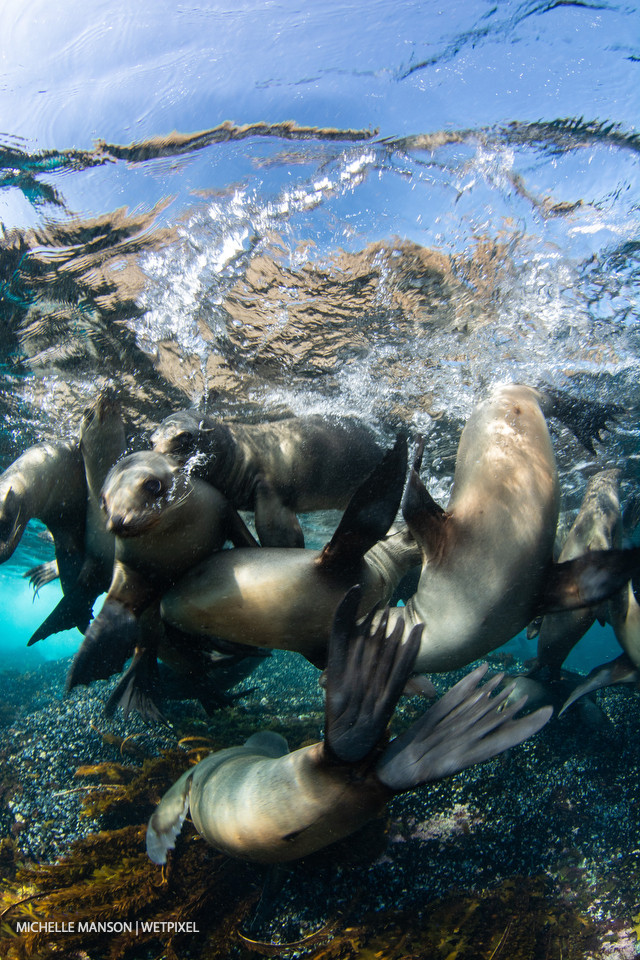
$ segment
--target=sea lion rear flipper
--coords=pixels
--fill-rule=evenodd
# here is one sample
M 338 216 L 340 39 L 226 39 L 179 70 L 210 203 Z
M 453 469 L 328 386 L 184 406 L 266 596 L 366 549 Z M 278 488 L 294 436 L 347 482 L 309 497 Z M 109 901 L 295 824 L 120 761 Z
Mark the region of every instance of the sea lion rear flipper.
M 402 735 L 393 740 L 385 750 L 376 767 L 376 774 L 379 780 L 393 792 L 401 792 L 455 773 L 472 765 L 490 758 L 521 742 L 538 731 L 548 721 L 553 711 L 549 706 L 516 720 L 512 719 L 523 705 L 526 697 L 507 707 L 503 704 L 513 689 L 510 684 L 493 697 L 489 697 L 503 678 L 499 673 L 479 689 L 478 684 L 488 668 L 483 664 L 460 681 Z
M 329 641 L 326 681 L 325 749 L 329 756 L 343 762 L 358 762 L 370 753 L 383 736 L 399 697 L 411 673 L 419 646 L 422 626 L 414 627 L 406 641 L 402 641 L 404 622 L 398 619 L 391 634 L 387 637 L 388 608 L 380 619 L 376 628 L 372 632 L 373 612 L 359 625 L 355 622 L 362 589 L 358 586 L 349 590 L 337 609 Z
M 181 776 L 163 796 L 150 818 L 147 828 L 146 837 L 146 849 L 149 857 L 155 864 L 165 864 L 167 857 L 167 852 L 174 848 L 176 839 L 180 832 L 189 809 L 189 802 L 191 782 L 194 770 L 193 766 Z
M 541 401 L 541 408 L 544 414 L 559 419 L 590 452 L 595 455 L 594 440 L 599 439 L 602 430 L 606 428 L 609 422 L 616 419 L 619 414 L 623 412 L 623 408 L 618 405 L 609 403 L 602 403 L 573 396 L 561 391 L 557 391 L 547 388 L 542 388 L 539 392 Z
M 118 706 L 122 708 L 125 719 L 133 709 L 147 720 L 159 722 L 171 726 L 162 713 L 158 704 L 159 696 L 159 683 L 156 653 L 148 648 L 137 648 L 132 661 L 109 697 L 104 708 L 105 716 L 112 718 Z
M 420 438 L 407 485 L 402 502 L 402 513 L 412 535 L 420 546 L 424 560 L 436 554 L 443 535 L 443 527 L 447 517 L 446 512 L 436 503 L 428 492 L 419 475 L 423 455 L 424 441 Z
M 257 484 L 255 498 L 255 523 L 261 546 L 299 548 L 304 548 L 304 535 L 295 511 L 285 505 L 269 483 L 262 477 Z
M 38 593 L 42 586 L 57 579 L 59 574 L 57 561 L 55 559 L 29 568 L 22 576 L 29 579 L 30 584 L 34 591 L 34 599 Z
M 79 684 L 88 684 L 97 679 L 105 679 L 121 671 L 126 661 L 132 654 L 139 641 L 140 634 L 138 622 L 132 613 L 118 601 L 107 598 L 98 616 L 93 620 L 85 634 L 84 640 L 75 656 L 68 674 L 66 688 L 68 692 Z
M 625 653 L 618 658 L 591 671 L 585 679 L 583 683 L 578 685 L 564 703 L 558 715 L 562 715 L 572 704 L 585 695 L 608 686 L 627 683 L 636 683 L 640 681 L 640 671 Z
M 575 559 L 551 565 L 544 590 L 539 601 L 539 613 L 551 613 L 594 606 L 611 597 L 625 586 L 640 573 L 640 548 L 590 551 Z
M 324 570 L 328 571 L 344 569 L 360 562 L 366 551 L 386 535 L 398 512 L 405 482 L 407 457 L 407 437 L 400 433 L 392 450 L 387 451 L 381 461 L 354 493 L 332 538 L 322 551 L 316 563 Z

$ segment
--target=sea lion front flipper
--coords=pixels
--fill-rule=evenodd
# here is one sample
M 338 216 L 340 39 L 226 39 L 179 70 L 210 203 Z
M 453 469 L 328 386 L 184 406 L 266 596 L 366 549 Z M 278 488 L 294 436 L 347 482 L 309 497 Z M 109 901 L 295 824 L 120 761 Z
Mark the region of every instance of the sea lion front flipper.
M 316 562 L 324 571 L 341 570 L 359 564 L 366 551 L 386 535 L 398 512 L 405 482 L 407 458 L 407 441 L 405 435 L 400 434 L 391 450 L 387 451 L 380 462 L 352 495 L 339 524 L 331 540 L 326 544 Z
M 121 671 L 126 661 L 132 654 L 140 639 L 140 631 L 138 622 L 133 614 L 119 601 L 107 598 L 98 616 L 93 620 L 85 634 L 84 640 L 76 653 L 67 677 L 66 688 L 68 692 L 80 683 L 86 685 L 97 679 L 105 679 Z
M 55 559 L 29 568 L 23 575 L 24 578 L 29 578 L 29 582 L 34 591 L 34 600 L 42 586 L 57 579 L 59 574 L 57 561 Z
M 441 506 L 436 503 L 427 490 L 419 475 L 423 455 L 424 441 L 420 438 L 407 485 L 402 502 L 402 514 L 414 538 L 420 546 L 424 558 L 428 559 L 436 554 L 443 535 L 443 527 L 448 516 Z
M 62 598 L 28 640 L 27 647 L 35 643 L 59 632 L 77 627 L 80 632 L 84 633 L 88 626 L 91 619 L 92 609 L 97 593 L 93 591 L 86 592 L 81 586 L 76 586 L 66 594 Z
M 488 668 L 486 664 L 477 668 L 453 687 L 401 736 L 393 740 L 385 750 L 376 767 L 376 774 L 379 780 L 393 792 L 401 792 L 449 775 L 490 758 L 521 742 L 538 731 L 549 719 L 553 711 L 551 707 L 545 707 L 516 720 L 512 719 L 523 705 L 526 698 L 522 698 L 512 705 L 504 708 L 504 703 L 512 689 L 511 684 L 491 698 L 490 695 L 502 680 L 502 674 L 498 674 L 479 689 L 478 684 Z
M 112 718 L 118 706 L 121 707 L 125 718 L 134 710 L 146 720 L 160 722 L 167 726 L 171 726 L 158 706 L 159 688 L 156 651 L 140 647 L 135 650 L 132 662 L 121 678 L 106 702 L 104 710 L 106 718 Z
M 195 768 L 191 767 L 175 782 L 163 796 L 150 818 L 146 833 L 146 848 L 149 858 L 156 864 L 165 864 L 168 851 L 174 848 L 176 839 L 180 832 L 189 809 L 189 800 L 192 776 Z
M 540 405 L 544 415 L 558 418 L 591 453 L 595 455 L 594 440 L 599 439 L 602 431 L 623 412 L 623 408 L 616 404 L 602 403 L 573 396 L 561 391 L 553 390 L 549 388 L 543 388 L 537 392 L 540 396 Z
M 423 624 L 413 628 L 406 642 L 402 641 L 404 622 L 399 618 L 390 636 L 386 636 L 388 608 L 379 620 L 376 628 L 372 630 L 373 612 L 359 625 L 356 618 L 362 590 L 357 586 L 349 590 L 337 609 L 330 637 L 326 672 L 325 749 L 330 757 L 343 762 L 356 762 L 365 758 L 382 738 L 400 695 L 411 673 L 419 647 Z
M 539 600 L 539 613 L 552 613 L 596 605 L 613 596 L 640 573 L 640 547 L 625 549 L 589 551 L 575 559 L 551 565 L 543 592 Z
M 226 518 L 227 532 L 227 539 L 230 540 L 234 547 L 253 547 L 258 548 L 260 545 L 252 534 L 242 518 L 233 506 L 229 504 Z
M 304 535 L 296 513 L 284 504 L 279 496 L 266 479 L 261 478 L 256 485 L 255 502 L 255 524 L 261 546 L 299 548 L 304 548 Z
M 564 703 L 558 714 L 559 717 L 576 701 L 587 694 L 606 687 L 626 683 L 636 683 L 640 681 L 640 671 L 626 654 L 623 654 L 611 662 L 595 668 L 588 674 L 583 683 L 578 685 Z

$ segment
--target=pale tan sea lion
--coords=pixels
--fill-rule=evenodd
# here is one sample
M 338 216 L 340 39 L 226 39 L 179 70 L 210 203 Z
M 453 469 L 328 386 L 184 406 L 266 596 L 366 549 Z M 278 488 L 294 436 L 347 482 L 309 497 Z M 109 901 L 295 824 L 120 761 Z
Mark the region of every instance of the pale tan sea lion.
M 127 455 L 109 471 L 101 495 L 107 530 L 115 535 L 115 560 L 110 588 L 101 611 L 89 627 L 69 673 L 68 688 L 119 672 L 139 641 L 138 620 L 145 610 L 192 566 L 223 546 L 227 539 L 236 545 L 257 545 L 254 539 L 237 513 L 222 494 L 205 482 L 190 476 L 173 460 L 152 450 Z
M 356 582 L 362 582 L 361 614 L 367 613 L 373 605 L 385 603 L 404 574 L 419 562 L 420 550 L 404 525 L 385 535 L 399 508 L 406 471 L 406 443 L 402 437 L 353 496 L 331 541 L 320 551 L 291 548 L 269 548 L 226 551 L 213 555 L 185 575 L 162 599 L 161 614 L 165 621 L 189 634 L 220 637 L 227 641 L 265 647 L 297 650 L 317 666 L 324 666 L 328 638 L 335 609 L 345 590 Z
M 120 404 L 110 389 L 101 391 L 93 403 L 85 409 L 80 428 L 79 443 L 86 479 L 86 515 L 84 527 L 84 542 L 83 561 L 75 582 L 64 590 L 64 597 L 28 641 L 28 646 L 54 633 L 76 626 L 82 633 L 87 629 L 95 599 L 109 587 L 113 569 L 115 545 L 114 535 L 107 528 L 100 502 L 101 489 L 108 472 L 125 451 L 126 437 Z
M 423 553 L 423 568 L 418 588 L 401 613 L 408 626 L 423 621 L 425 625 L 416 665 L 421 672 L 444 671 L 462 667 L 504 644 L 539 614 L 596 605 L 616 593 L 639 564 L 639 551 L 593 551 L 567 563 L 553 564 L 552 553 L 559 508 L 558 473 L 544 414 L 570 417 L 572 407 L 554 395 L 550 400 L 538 389 L 513 384 L 500 386 L 472 412 L 460 438 L 451 497 L 446 512 L 436 505 L 425 489 L 416 470 L 412 471 L 403 507 L 404 516 Z M 585 440 L 588 423 L 601 430 L 603 415 L 582 401 L 577 408 L 580 423 L 574 428 Z
M 151 438 L 154 449 L 172 456 L 184 463 L 191 457 L 190 468 L 222 492 L 238 510 L 255 510 L 256 529 L 262 546 L 304 547 L 304 538 L 296 513 L 328 509 L 344 509 L 355 489 L 381 459 L 383 453 L 369 427 L 356 419 L 315 416 L 284 419 L 276 422 L 251 425 L 223 422 L 213 417 L 187 409 L 171 415 L 157 429 Z
M 218 751 L 188 770 L 164 796 L 149 820 L 146 842 L 148 855 L 155 863 L 164 863 L 188 813 L 203 839 L 229 856 L 260 862 L 290 861 L 314 852 L 348 835 L 377 814 L 394 795 L 434 781 L 498 754 L 537 732 L 552 714 L 548 707 L 521 719 L 513 719 L 523 701 L 501 710 L 509 691 L 490 697 L 502 675 L 477 688 L 485 668 L 479 668 L 454 687 L 403 735 L 385 744 L 385 730 L 411 671 L 418 647 L 420 627 L 416 625 L 403 643 L 404 623 L 397 619 L 394 631 L 387 637 L 385 616 L 373 633 L 370 618 L 358 629 L 355 616 L 360 600 L 357 589 L 349 592 L 338 608 L 329 643 L 324 741 L 289 753 L 285 739 L 269 730 L 254 735 L 242 746 Z

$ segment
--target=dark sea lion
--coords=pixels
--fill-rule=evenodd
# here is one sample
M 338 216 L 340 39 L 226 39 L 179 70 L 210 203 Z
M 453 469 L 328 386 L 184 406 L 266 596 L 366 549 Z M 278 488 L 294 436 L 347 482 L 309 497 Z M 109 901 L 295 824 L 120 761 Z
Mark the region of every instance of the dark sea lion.
M 555 394 L 550 401 L 540 390 L 520 385 L 501 385 L 473 411 L 460 437 L 451 496 L 446 512 L 436 504 L 425 489 L 416 469 L 412 470 L 403 505 L 404 516 L 423 553 L 423 567 L 417 591 L 400 613 L 407 624 L 425 623 L 416 665 L 423 672 L 457 669 L 489 653 L 520 632 L 537 614 L 596 605 L 619 590 L 639 564 L 640 551 L 593 551 L 567 563 L 553 564 L 552 554 L 559 509 L 558 473 L 544 414 L 570 417 L 571 405 L 563 405 Z M 578 407 L 578 425 L 568 422 L 587 443 L 586 429 L 590 423 L 599 432 L 606 414 L 594 409 L 592 414 L 583 401 Z
M 262 546 L 304 547 L 304 539 L 296 513 L 328 509 L 343 509 L 358 485 L 382 458 L 382 452 L 371 431 L 364 423 L 352 418 L 341 419 L 316 415 L 254 425 L 228 424 L 210 416 L 187 409 L 171 415 L 157 429 L 151 438 L 154 449 L 174 457 L 183 463 L 192 457 L 191 470 L 222 492 L 238 510 L 255 510 L 256 529 Z
M 265 647 L 297 650 L 317 666 L 324 666 L 328 639 L 335 608 L 347 588 L 357 582 L 362 582 L 361 614 L 376 604 L 385 603 L 401 577 L 419 561 L 420 551 L 406 527 L 402 526 L 385 536 L 399 509 L 406 471 L 406 442 L 401 438 L 393 449 L 388 453 L 354 494 L 330 542 L 320 551 L 291 548 L 271 548 L 225 551 L 212 556 L 184 576 L 162 599 L 161 612 L 164 620 L 190 634 L 215 636 L 230 641 Z
M 491 697 L 501 675 L 479 688 L 478 683 L 486 668 L 479 668 L 454 687 L 404 734 L 386 744 L 386 728 L 412 668 L 419 644 L 420 626 L 414 627 L 404 643 L 401 638 L 405 627 L 399 619 L 392 634 L 386 636 L 386 617 L 372 633 L 370 617 L 358 629 L 355 624 L 359 601 L 358 590 L 351 590 L 339 606 L 329 642 L 326 695 L 325 740 L 289 753 L 285 738 L 268 730 L 254 735 L 242 746 L 218 751 L 188 770 L 165 794 L 150 819 L 147 830 L 147 852 L 154 863 L 164 863 L 188 813 L 203 839 L 230 856 L 260 862 L 290 861 L 310 854 L 350 834 L 379 813 L 393 796 L 447 776 L 498 754 L 537 732 L 552 714 L 548 707 L 521 719 L 513 719 L 523 702 L 501 710 L 509 690 Z
M 30 519 L 37 519 L 46 525 L 53 537 L 58 568 L 63 590 L 74 583 L 81 567 L 84 551 L 84 536 L 87 496 L 86 482 L 81 452 L 77 444 L 45 444 L 32 446 L 7 468 L 0 477 L 0 562 L 4 562 L 12 556 Z
M 568 534 L 558 559 L 562 563 L 576 558 L 591 550 L 606 550 L 620 547 L 622 543 L 622 521 L 619 494 L 619 470 L 610 469 L 599 472 L 589 480 L 579 512 Z M 538 636 L 537 669 L 546 670 L 553 676 L 557 675 L 562 664 L 573 648 L 595 621 L 597 614 L 602 621 L 607 616 L 604 609 L 599 614 L 592 606 L 581 609 L 546 615 L 542 620 Z
M 88 628 L 83 642 L 74 659 L 67 681 L 68 689 L 119 672 L 139 641 L 138 617 L 191 567 L 222 546 L 228 540 L 239 546 L 258 545 L 237 513 L 222 494 L 208 484 L 190 475 L 172 459 L 152 450 L 127 455 L 109 471 L 101 496 L 108 531 L 115 535 L 115 559 L 110 587 L 101 611 Z
M 114 535 L 107 528 L 100 502 L 101 489 L 108 472 L 125 451 L 126 437 L 120 403 L 109 388 L 100 392 L 94 402 L 85 409 L 80 428 L 79 443 L 86 479 L 87 498 L 84 531 L 83 561 L 75 582 L 64 590 L 64 597 L 31 637 L 28 646 L 52 634 L 76 626 L 82 633 L 87 629 L 95 599 L 109 587 L 113 569 L 115 545 Z

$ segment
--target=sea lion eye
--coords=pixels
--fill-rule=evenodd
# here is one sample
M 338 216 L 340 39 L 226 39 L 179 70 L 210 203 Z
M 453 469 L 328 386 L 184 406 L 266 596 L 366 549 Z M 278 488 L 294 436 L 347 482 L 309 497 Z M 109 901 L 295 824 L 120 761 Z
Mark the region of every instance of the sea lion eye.
M 154 478 L 149 478 L 143 482 L 142 487 L 145 492 L 153 496 L 157 496 L 162 490 L 162 484 L 159 478 L 152 477 Z

